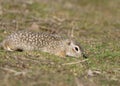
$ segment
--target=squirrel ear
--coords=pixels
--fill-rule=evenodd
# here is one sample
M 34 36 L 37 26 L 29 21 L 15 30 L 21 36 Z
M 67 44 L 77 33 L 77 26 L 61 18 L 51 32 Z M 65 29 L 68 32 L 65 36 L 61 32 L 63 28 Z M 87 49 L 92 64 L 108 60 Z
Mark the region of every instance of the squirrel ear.
M 70 45 L 72 43 L 70 41 L 66 44 Z
M 70 45 L 71 44 L 71 40 L 66 40 L 67 45 Z

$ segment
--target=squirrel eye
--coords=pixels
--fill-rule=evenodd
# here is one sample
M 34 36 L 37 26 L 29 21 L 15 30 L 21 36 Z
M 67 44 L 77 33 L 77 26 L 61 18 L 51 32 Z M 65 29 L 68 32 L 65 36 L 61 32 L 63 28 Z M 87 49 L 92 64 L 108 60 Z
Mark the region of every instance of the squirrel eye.
M 75 50 L 78 51 L 79 50 L 78 47 L 75 47 Z

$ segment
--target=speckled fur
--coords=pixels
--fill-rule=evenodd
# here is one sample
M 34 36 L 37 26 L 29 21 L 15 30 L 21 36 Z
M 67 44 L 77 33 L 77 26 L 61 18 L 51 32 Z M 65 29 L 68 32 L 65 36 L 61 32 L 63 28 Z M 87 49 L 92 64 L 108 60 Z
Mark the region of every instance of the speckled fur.
M 39 50 L 45 52 L 51 53 L 62 57 L 66 56 L 68 52 L 68 56 L 72 56 L 77 57 L 81 56 L 81 49 L 76 55 L 76 51 L 73 50 L 71 46 L 73 45 L 73 46 L 76 45 L 74 46 L 78 46 L 73 43 L 75 42 L 72 42 L 72 45 L 69 44 L 70 40 L 69 39 L 65 39 L 62 37 L 56 34 L 52 34 L 43 32 L 40 32 L 36 33 L 38 32 L 24 31 L 18 31 L 14 33 L 13 33 L 4 40 L 3 39 L 2 46 L 5 50 L 12 51 L 14 51 L 19 49 L 25 51 L 35 50 Z M 72 54 L 74 55 L 69 55 Z

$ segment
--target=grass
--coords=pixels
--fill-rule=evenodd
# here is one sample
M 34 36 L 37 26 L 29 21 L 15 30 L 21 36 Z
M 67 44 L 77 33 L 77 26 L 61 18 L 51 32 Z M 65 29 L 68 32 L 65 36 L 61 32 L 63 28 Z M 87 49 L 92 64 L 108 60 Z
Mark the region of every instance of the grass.
M 53 32 L 63 35 L 65 37 L 69 36 L 69 33 L 74 29 L 73 36 L 74 34 L 74 39 L 80 42 L 89 58 L 83 62 L 79 62 L 85 60 L 82 58 L 74 58 L 68 57 L 64 58 L 60 58 L 54 55 L 48 53 L 40 52 L 7 52 L 1 49 L 0 50 L 0 86 L 57 86 L 97 86 L 118 86 L 120 83 L 120 40 L 119 42 L 120 36 L 120 15 L 119 17 L 120 11 L 119 12 L 120 4 L 119 0 L 89 0 L 57 0 L 59 1 L 54 0 L 48 1 L 50 0 L 41 1 L 43 0 L 31 0 L 27 1 L 21 0 L 22 1 L 17 0 L 13 0 L 13 2 L 6 0 L 1 0 L 0 3 L 0 41 L 2 41 L 6 36 L 15 31 L 21 29 L 30 28 L 33 30 Z M 34 22 L 39 28 L 36 28 L 36 26 L 31 27 Z

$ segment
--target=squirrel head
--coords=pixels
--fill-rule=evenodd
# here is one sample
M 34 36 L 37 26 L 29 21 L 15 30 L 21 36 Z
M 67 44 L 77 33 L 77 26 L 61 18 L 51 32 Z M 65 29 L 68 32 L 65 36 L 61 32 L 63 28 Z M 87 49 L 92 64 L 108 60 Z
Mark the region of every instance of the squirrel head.
M 87 58 L 87 57 L 84 53 L 82 47 L 78 44 L 71 40 L 66 40 L 66 46 L 67 44 L 66 50 L 66 54 L 67 56 L 78 57 L 82 57 Z

